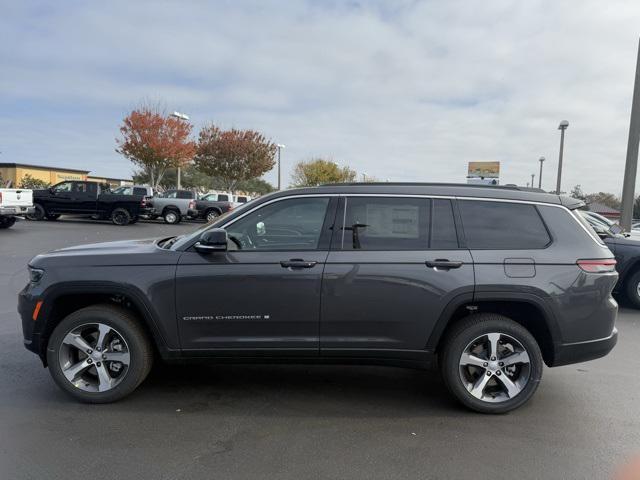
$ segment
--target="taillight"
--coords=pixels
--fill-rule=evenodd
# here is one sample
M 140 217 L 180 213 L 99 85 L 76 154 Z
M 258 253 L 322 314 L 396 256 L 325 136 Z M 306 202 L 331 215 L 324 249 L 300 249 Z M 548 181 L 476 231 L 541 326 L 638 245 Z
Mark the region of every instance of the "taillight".
M 189 204 L 188 208 L 193 210 L 194 209 L 196 208 L 196 202 L 193 200 L 191 200 Z
M 143 197 L 141 201 L 141 205 L 142 207 L 146 207 L 146 199 Z
M 612 259 L 585 259 L 577 261 L 577 265 L 584 271 L 590 273 L 607 273 L 615 271 L 616 260 L 611 258 Z

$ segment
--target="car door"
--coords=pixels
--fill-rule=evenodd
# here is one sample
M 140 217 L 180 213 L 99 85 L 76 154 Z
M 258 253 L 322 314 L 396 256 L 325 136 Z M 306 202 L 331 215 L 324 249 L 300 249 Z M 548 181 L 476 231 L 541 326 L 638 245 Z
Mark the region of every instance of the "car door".
M 72 193 L 72 206 L 75 212 L 80 213 L 96 213 L 97 193 L 97 184 L 84 182 L 73 182 Z
M 305 196 L 277 199 L 256 207 L 225 226 L 230 238 L 229 251 L 204 254 L 189 250 L 181 256 L 176 273 L 176 303 L 182 347 L 186 350 L 205 350 L 263 352 L 286 355 L 306 354 L 318 355 L 319 315 L 322 274 L 328 251 L 336 200 L 328 196 Z
M 426 347 L 428 338 L 446 306 L 460 295 L 472 299 L 474 283 L 473 265 L 469 251 L 459 246 L 452 202 L 447 198 L 433 199 L 421 197 L 386 196 L 359 196 L 345 196 L 338 210 L 332 245 L 323 276 L 322 312 L 320 334 L 321 355 L 408 356 L 421 355 Z
M 51 194 L 47 201 L 47 213 L 74 213 L 72 196 L 73 182 L 62 182 L 51 187 Z

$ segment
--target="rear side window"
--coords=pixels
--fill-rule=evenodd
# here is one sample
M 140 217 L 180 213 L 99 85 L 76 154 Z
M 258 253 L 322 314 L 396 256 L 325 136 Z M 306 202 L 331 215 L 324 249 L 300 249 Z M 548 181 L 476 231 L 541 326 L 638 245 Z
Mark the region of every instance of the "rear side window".
M 229 196 L 225 194 L 218 194 L 218 196 L 217 200 L 220 201 L 229 201 Z
M 134 190 L 134 194 L 137 195 L 146 195 L 147 191 L 145 188 L 139 188 L 135 187 Z
M 458 245 L 457 234 L 451 201 L 446 199 L 433 199 L 432 204 L 431 224 L 430 233 L 430 241 L 429 245 L 430 249 L 439 249 L 443 250 L 450 249 L 457 249 Z
M 466 240 L 469 248 L 474 249 L 538 249 L 546 247 L 551 241 L 549 234 L 535 206 L 527 204 L 500 202 L 465 200 L 460 200 L 459 203 Z
M 425 250 L 428 245 L 428 233 L 430 210 L 430 200 L 419 198 L 367 197 L 349 197 L 345 199 L 346 212 L 343 211 L 344 222 L 339 233 L 339 243 L 338 248 L 345 250 Z
M 189 191 L 178 191 L 177 194 L 177 198 L 182 199 L 192 199 L 193 197 L 193 193 Z

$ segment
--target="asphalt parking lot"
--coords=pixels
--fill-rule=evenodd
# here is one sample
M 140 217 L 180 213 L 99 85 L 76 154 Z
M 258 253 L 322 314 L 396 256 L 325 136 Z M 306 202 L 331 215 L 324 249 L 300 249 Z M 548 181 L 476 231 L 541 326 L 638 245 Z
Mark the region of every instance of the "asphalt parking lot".
M 156 366 L 149 379 L 131 397 L 112 405 L 83 405 L 74 402 L 56 387 L 38 359 L 23 347 L 15 296 L 26 282 L 26 262 L 37 253 L 74 244 L 185 233 L 200 225 L 184 223 L 176 226 L 144 222 L 127 227 L 63 217 L 59 222 L 18 222 L 15 227 L 0 233 L 0 479 L 138 478 L 142 479 L 249 478 L 463 479 L 608 479 L 614 467 L 640 451 L 640 357 L 640 312 L 622 308 L 618 321 L 621 340 L 610 356 L 588 363 L 545 370 L 542 384 L 530 404 L 505 416 L 485 416 L 467 412 L 450 399 L 436 373 L 382 367 L 294 366 Z

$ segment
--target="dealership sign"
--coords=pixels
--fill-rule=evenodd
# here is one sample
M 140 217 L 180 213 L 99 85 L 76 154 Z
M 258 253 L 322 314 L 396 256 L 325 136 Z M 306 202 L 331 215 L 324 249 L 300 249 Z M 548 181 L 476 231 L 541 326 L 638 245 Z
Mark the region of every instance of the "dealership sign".
M 500 161 L 485 161 L 483 162 L 469 162 L 468 164 L 467 183 L 473 184 L 499 185 Z

